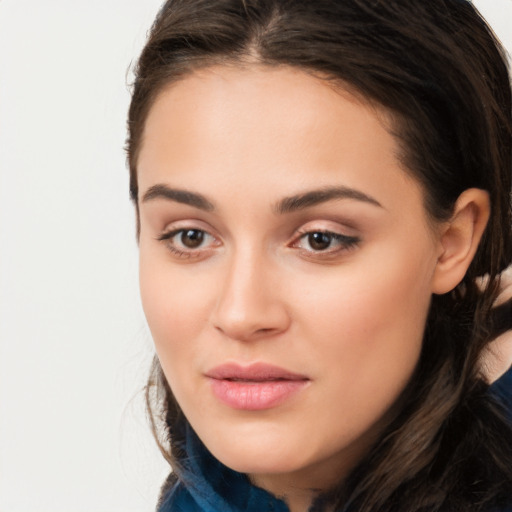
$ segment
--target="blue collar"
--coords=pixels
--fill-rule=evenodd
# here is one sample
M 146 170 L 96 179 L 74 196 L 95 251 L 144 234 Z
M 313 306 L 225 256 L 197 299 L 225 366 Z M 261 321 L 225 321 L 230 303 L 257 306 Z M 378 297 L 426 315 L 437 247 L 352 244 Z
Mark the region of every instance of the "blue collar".
M 508 418 L 512 423 L 512 367 L 510 367 L 508 371 L 490 386 L 490 391 L 493 396 L 496 397 L 503 406 Z
M 188 458 L 183 462 L 184 470 L 179 481 L 172 489 L 162 502 L 158 512 L 290 512 L 285 502 L 275 497 L 266 491 L 252 485 L 246 475 L 229 469 L 214 457 L 207 449 L 187 423 L 185 439 L 186 439 L 185 450 Z

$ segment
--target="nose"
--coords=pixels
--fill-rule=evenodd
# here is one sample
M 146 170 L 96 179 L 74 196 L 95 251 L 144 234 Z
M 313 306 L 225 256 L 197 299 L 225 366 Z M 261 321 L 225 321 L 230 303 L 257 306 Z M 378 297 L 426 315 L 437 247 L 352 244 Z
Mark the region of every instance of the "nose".
M 232 259 L 226 266 L 226 271 L 218 276 L 221 282 L 220 291 L 214 308 L 212 321 L 215 328 L 226 336 L 234 340 L 245 341 L 274 336 L 288 329 L 290 322 L 290 316 L 282 296 L 282 289 L 278 280 L 278 273 L 269 262 L 252 254 L 244 254 Z

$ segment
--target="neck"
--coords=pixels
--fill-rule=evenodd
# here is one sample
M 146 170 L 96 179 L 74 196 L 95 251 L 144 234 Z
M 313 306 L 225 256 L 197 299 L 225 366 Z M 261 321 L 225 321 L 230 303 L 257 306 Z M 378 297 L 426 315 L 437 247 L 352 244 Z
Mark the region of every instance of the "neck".
M 385 417 L 371 427 L 359 440 L 348 447 L 343 448 L 326 459 L 322 459 L 312 464 L 293 471 L 282 473 L 257 473 L 249 475 L 250 482 L 284 500 L 287 504 L 291 512 L 308 512 L 314 500 L 319 494 L 331 490 L 340 484 L 373 446 L 382 430 L 393 415 L 393 411 L 389 410 Z M 331 508 L 325 510 L 330 512 Z
M 315 498 L 321 493 L 331 489 L 342 481 L 361 457 L 352 457 L 348 455 L 342 458 L 338 456 L 290 473 L 268 474 L 255 474 L 249 475 L 251 483 L 271 493 L 286 502 L 291 512 L 308 512 Z

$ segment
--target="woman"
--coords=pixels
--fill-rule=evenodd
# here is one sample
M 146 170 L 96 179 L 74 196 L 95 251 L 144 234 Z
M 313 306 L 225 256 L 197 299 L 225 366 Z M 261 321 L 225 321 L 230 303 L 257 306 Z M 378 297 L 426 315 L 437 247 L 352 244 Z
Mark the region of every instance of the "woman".
M 155 434 L 174 471 L 162 492 L 160 511 L 217 511 L 504 511 L 512 505 L 512 428 L 479 363 L 499 328 L 490 312 L 498 294 L 499 274 L 512 260 L 511 215 L 511 95 L 504 55 L 489 29 L 469 2 L 458 0 L 377 0 L 170 0 L 162 7 L 139 61 L 129 115 L 128 153 L 132 196 L 137 210 L 142 301 L 158 354 L 147 392 Z

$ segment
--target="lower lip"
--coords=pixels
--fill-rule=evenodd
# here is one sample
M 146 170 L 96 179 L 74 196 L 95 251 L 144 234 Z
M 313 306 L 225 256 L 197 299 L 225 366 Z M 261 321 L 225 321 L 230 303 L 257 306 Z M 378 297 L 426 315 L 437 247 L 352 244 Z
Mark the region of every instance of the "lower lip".
M 222 379 L 211 379 L 211 384 L 214 395 L 221 401 L 234 409 L 247 410 L 261 410 L 273 408 L 283 403 L 305 387 L 309 381 L 307 380 L 286 380 L 264 381 L 234 381 Z

